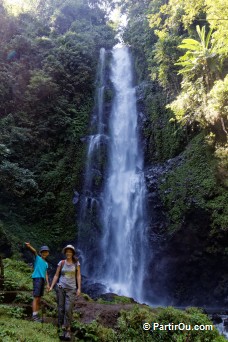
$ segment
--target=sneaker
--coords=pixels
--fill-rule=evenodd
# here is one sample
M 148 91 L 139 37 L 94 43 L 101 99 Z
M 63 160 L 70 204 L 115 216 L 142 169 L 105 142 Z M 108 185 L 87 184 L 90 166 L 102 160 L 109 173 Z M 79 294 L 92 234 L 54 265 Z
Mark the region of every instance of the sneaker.
M 43 320 L 38 317 L 40 316 L 36 315 L 32 315 L 34 316 L 32 318 L 34 322 L 44 323 L 43 322 Z
M 71 341 L 71 332 L 69 331 L 68 330 L 65 334 L 65 341 Z

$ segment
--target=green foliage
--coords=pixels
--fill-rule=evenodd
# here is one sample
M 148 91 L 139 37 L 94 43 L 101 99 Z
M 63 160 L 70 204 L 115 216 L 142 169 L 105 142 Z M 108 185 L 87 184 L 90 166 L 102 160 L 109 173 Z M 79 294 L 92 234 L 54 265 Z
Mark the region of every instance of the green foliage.
M 228 176 L 227 178 L 228 170 L 228 144 L 226 144 L 223 146 L 217 145 L 215 151 L 215 156 L 217 160 L 217 166 L 218 176 L 222 184 L 227 188 L 228 186 Z
M 183 124 L 192 125 L 197 122 L 203 128 L 209 128 L 215 132 L 217 140 L 227 141 L 227 114 L 224 105 L 216 103 L 219 99 L 226 103 L 226 79 L 217 81 L 215 80 L 222 75 L 222 59 L 219 53 L 219 43 L 215 38 L 211 41 L 212 32 L 212 28 L 206 36 L 206 29 L 204 25 L 201 29 L 197 24 L 196 28 L 200 41 L 190 38 L 184 38 L 179 48 L 188 50 L 185 55 L 181 56 L 176 64 L 183 67 L 179 70 L 179 74 L 183 74 L 182 86 L 182 90 L 173 102 L 166 107 L 172 109 L 177 120 Z
M 211 91 L 213 86 L 218 79 L 223 79 L 227 72 L 227 44 L 225 43 L 227 39 L 226 20 L 222 19 L 226 17 L 227 10 L 222 1 L 219 2 L 217 7 L 212 0 L 200 1 L 183 1 L 170 0 L 166 2 L 159 0 L 151 1 L 146 13 L 148 17 L 150 28 L 157 36 L 157 42 L 150 48 L 153 52 L 149 64 L 151 75 L 153 80 L 158 80 L 172 100 L 169 106 L 173 111 L 177 120 L 185 125 L 191 125 L 194 129 L 198 124 L 204 129 L 209 129 L 216 134 L 216 139 L 226 141 L 227 139 L 227 113 L 221 114 L 214 111 L 211 107 L 211 103 L 216 95 Z M 180 57 L 176 42 L 182 38 L 182 42 L 179 46 L 180 49 L 187 49 L 186 53 Z M 181 85 L 182 91 L 178 86 L 177 72 L 183 77 Z M 179 71 L 174 67 L 178 65 L 182 67 Z M 199 26 L 203 24 L 200 20 L 205 22 L 203 26 Z
M 33 174 L 27 169 L 24 169 L 20 167 L 17 163 L 12 163 L 8 161 L 3 161 L 1 165 L 0 166 L 0 176 L 3 183 L 3 185 L 6 191 L 12 192 L 18 196 L 23 196 L 25 193 L 37 188 L 37 185 L 33 178 Z
M 110 300 L 105 300 L 101 298 L 98 299 L 97 302 L 103 304 L 128 304 L 132 303 L 132 299 L 128 297 L 116 295 L 113 295 L 112 299 Z
M 211 214 L 212 226 L 220 227 L 220 229 L 226 229 L 228 221 L 228 218 L 225 204 L 226 198 L 226 191 L 219 184 L 216 178 L 216 162 L 211 151 L 208 148 L 204 140 L 204 135 L 200 134 L 192 140 L 183 155 L 183 159 L 182 164 L 176 167 L 163 181 L 160 187 L 160 191 L 163 201 L 169 212 L 169 216 L 171 221 L 170 230 L 179 229 L 184 222 L 186 215 L 195 209 L 200 208 Z
M 211 28 L 215 30 L 213 36 L 215 38 L 218 43 L 219 53 L 222 57 L 223 58 L 227 58 L 228 52 L 228 23 L 226 19 L 227 19 L 228 15 L 228 10 L 226 1 L 221 0 L 217 0 L 215 3 L 213 0 L 206 0 L 206 6 L 207 4 L 206 10 L 207 20 L 209 23 Z
M 30 304 L 31 304 L 33 299 L 32 295 L 29 293 L 23 292 L 19 292 L 19 294 L 18 292 L 14 301 L 15 303 L 19 302 L 17 303 Z
M 219 80 L 215 82 L 213 87 L 209 93 L 208 96 L 207 105 L 206 109 L 205 114 L 206 121 L 210 124 L 213 124 L 218 123 L 219 120 L 221 123 L 221 128 L 227 139 L 228 141 L 228 76 L 226 76 L 223 80 Z M 225 145 L 224 150 L 225 148 L 228 154 L 228 152 Z
M 19 319 L 24 318 L 25 314 L 24 313 L 24 309 L 20 307 L 16 306 L 2 305 L 4 304 L 0 305 L 0 318 L 2 314 L 6 315 L 13 318 Z
M 192 26 L 190 25 L 199 18 L 201 18 L 203 10 L 204 10 L 205 2 L 204 0 L 198 0 L 186 1 L 182 0 L 178 1 L 174 0 L 170 0 L 167 2 L 162 0 L 150 1 L 150 12 L 148 16 L 150 27 L 156 29 L 158 28 L 167 31 L 171 30 L 177 33 L 178 31 L 181 32 L 183 28 L 188 29 Z
M 179 70 L 179 74 L 183 74 L 182 91 L 178 97 L 168 107 L 173 110 L 177 119 L 185 123 L 192 123 L 197 120 L 204 127 L 206 123 L 205 117 L 208 116 L 207 111 L 207 93 L 211 88 L 214 81 L 218 75 L 220 67 L 217 45 L 216 40 L 212 44 L 210 41 L 212 30 L 210 30 L 206 36 L 206 30 L 204 25 L 201 30 L 197 24 L 196 29 L 201 42 L 191 38 L 183 39 L 182 44 L 177 47 L 188 50 L 185 54 L 181 56 L 176 64 L 183 67 Z
M 216 81 L 210 91 L 211 92 L 207 92 L 207 88 L 205 84 L 204 77 L 202 76 L 192 81 L 184 80 L 182 83 L 182 91 L 172 103 L 166 106 L 174 112 L 176 119 L 184 125 L 189 124 L 193 125 L 194 123 L 198 122 L 202 128 L 209 130 L 215 134 L 216 141 L 223 143 L 220 145 L 221 149 L 228 138 L 227 103 L 227 77 L 223 80 Z M 193 73 L 190 77 L 194 77 Z
M 181 93 L 178 96 L 168 107 L 173 110 L 177 119 L 183 123 L 193 124 L 195 121 L 199 122 L 202 128 L 215 123 L 215 109 L 213 114 L 213 109 L 210 110 L 210 107 L 216 97 L 215 93 L 218 87 L 213 91 L 211 89 L 216 78 L 219 76 L 221 68 L 221 63 L 219 62 L 218 45 L 216 39 L 212 43 L 211 40 L 212 28 L 206 36 L 206 29 L 204 25 L 202 28 L 196 25 L 196 30 L 200 39 L 200 41 L 191 38 L 183 39 L 182 43 L 179 48 L 188 50 L 185 54 L 181 56 L 176 64 L 183 67 L 179 70 L 179 74 L 183 74 L 182 89 Z M 225 132 L 227 134 L 224 121 L 222 117 L 222 125 Z M 222 85 L 222 81 L 218 81 L 221 89 Z M 217 111 L 217 120 L 219 115 Z
M 0 44 L 0 85 L 0 108 L 0 188 L 1 196 L 0 205 L 4 226 L 13 242 L 14 249 L 18 249 L 20 240 L 24 240 L 29 236 L 39 243 L 45 239 L 50 246 L 65 239 L 64 229 L 68 225 L 68 238 L 75 236 L 75 208 L 72 203 L 73 189 L 81 190 L 84 164 L 85 148 L 80 139 L 87 134 L 89 118 L 92 110 L 97 66 L 100 47 L 110 48 L 114 43 L 114 31 L 106 24 L 105 13 L 96 3 L 92 4 L 80 0 L 74 1 L 33 0 L 24 2 L 24 6 L 13 6 L 12 10 L 1 8 L 0 15 L 0 30 L 2 38 Z
M 113 329 L 104 327 L 95 321 L 92 322 L 88 324 L 82 324 L 75 321 L 73 321 L 72 327 L 75 331 L 76 330 L 75 336 L 76 336 L 78 341 L 89 341 L 110 342 L 114 342 L 118 341 L 116 337 L 115 331 Z
M 187 339 L 192 342 L 197 341 L 223 341 L 224 339 L 223 337 L 219 336 L 218 332 L 214 328 L 211 322 L 206 315 L 202 313 L 200 309 L 196 308 L 190 308 L 185 311 L 180 311 L 171 307 L 168 307 L 161 312 L 158 316 L 157 319 L 159 323 L 165 325 L 171 322 L 175 325 L 176 324 L 183 323 L 192 327 L 196 325 L 201 326 L 201 325 L 205 326 L 209 325 L 212 326 L 212 330 L 194 330 L 188 331 L 178 330 L 170 332 L 171 331 L 156 331 L 155 334 L 153 332 L 153 336 L 155 336 L 155 341 L 160 339 L 161 337 L 163 341 L 176 341 L 178 338 L 178 341 L 184 341 Z
M 156 41 L 155 34 L 150 30 L 149 25 L 146 14 L 149 2 L 147 1 L 137 1 L 132 4 L 128 1 L 129 20 L 127 28 L 124 31 L 123 38 L 126 43 L 130 44 L 133 52 L 136 71 L 138 77 L 140 81 L 146 80 L 148 77 L 148 73 L 149 61 L 152 55 L 151 48 Z
M 7 290 L 16 290 L 14 289 L 23 290 L 32 290 L 32 286 L 31 275 L 32 271 L 31 267 L 30 267 L 23 262 L 18 260 L 10 259 L 6 258 L 8 259 L 4 259 L 4 272 L 5 278 L 4 283 Z
M 182 43 L 177 47 L 188 50 L 183 56 L 179 58 L 177 65 L 181 65 L 183 68 L 179 72 L 189 79 L 194 80 L 197 76 L 197 78 L 202 76 L 205 86 L 209 90 L 213 81 L 216 76 L 216 71 L 219 72 L 219 67 L 218 50 L 216 44 L 218 43 L 214 40 L 215 41 L 210 45 L 210 40 L 212 32 L 212 28 L 206 36 L 205 31 L 205 26 L 203 26 L 201 30 L 198 24 L 196 30 L 199 36 L 200 42 L 194 39 L 183 39 Z
M 177 310 L 172 307 L 164 308 L 151 308 L 145 305 L 133 305 L 132 311 L 121 311 L 116 325 L 113 329 L 100 324 L 98 319 L 88 324 L 80 323 L 80 314 L 74 313 L 72 329 L 77 341 L 99 341 L 104 342 L 127 341 L 178 341 L 184 341 L 187 339 L 192 342 L 199 341 L 226 341 L 215 329 L 211 330 L 172 330 L 158 329 L 149 331 L 143 330 L 143 323 L 147 322 L 151 324 L 155 321 L 161 325 L 166 325 L 172 323 L 173 325 L 181 323 L 194 325 L 210 325 L 212 324 L 208 318 L 200 309 L 194 308 L 189 308 L 185 310 Z M 0 341 L 26 341 L 29 335 L 29 341 L 33 342 L 45 341 L 49 342 L 57 340 L 57 331 L 54 325 L 45 323 L 41 325 L 24 319 L 24 310 L 21 304 L 30 303 L 31 298 L 27 292 L 18 292 L 14 304 L 8 305 L 4 304 L 0 304 Z M 6 279 L 11 279 L 14 275 L 17 282 L 20 274 L 21 282 L 17 284 L 17 289 L 24 288 L 24 281 L 31 270 L 24 262 L 19 262 L 12 259 L 4 259 L 4 264 L 6 272 Z M 45 293 L 43 300 L 49 309 L 45 311 L 45 317 L 56 317 L 56 299 L 54 293 Z M 122 303 L 129 303 L 130 298 L 114 296 L 115 303 L 119 306 Z M 227 281 L 224 277 L 224 285 Z M 94 305 L 91 301 L 90 306 Z
M 204 112 L 206 93 L 203 78 L 201 77 L 194 81 L 194 87 L 192 82 L 186 80 L 186 81 L 182 82 L 182 92 L 177 96 L 175 100 L 165 107 L 172 110 L 177 121 L 181 123 L 184 126 L 189 126 L 194 125 L 195 122 L 200 123 L 201 127 L 205 127 L 205 119 Z M 203 97 L 204 101 L 201 101 Z
M 140 340 L 153 341 L 152 337 L 143 330 L 143 323 L 146 322 L 152 322 L 155 318 L 156 317 L 153 313 L 153 312 L 147 309 L 148 308 L 142 309 L 136 305 L 133 310 L 129 311 L 122 311 L 120 316 L 118 320 L 119 336 L 120 340 L 123 341 L 138 341 Z
M 45 99 L 50 100 L 53 95 L 57 92 L 58 88 L 58 87 L 53 81 L 51 77 L 46 76 L 45 72 L 41 70 L 34 70 L 32 74 L 31 75 L 30 81 L 27 87 L 27 91 L 26 95 L 28 96 L 30 101 L 35 102 L 42 100 L 40 99 Z
M 82 293 L 81 295 L 83 298 L 84 299 L 89 302 L 93 302 L 93 299 L 87 294 Z
M 212 228 L 216 229 L 218 227 L 223 230 L 227 230 L 228 228 L 228 209 L 226 204 L 228 199 L 228 195 L 227 191 L 222 191 L 221 188 L 217 196 L 207 202 L 207 207 L 210 211 L 211 209 L 212 224 Z
M 118 337 L 120 341 L 140 341 L 138 340 L 147 341 L 178 341 L 183 342 L 187 340 L 192 342 L 199 341 L 226 341 L 215 329 L 198 331 L 194 330 L 166 329 L 161 327 L 171 323 L 175 326 L 181 323 L 192 326 L 197 325 L 212 325 L 212 323 L 198 308 L 190 308 L 185 311 L 178 310 L 170 307 L 161 310 L 161 308 L 154 312 L 147 308 L 143 309 L 138 306 L 135 306 L 134 310 L 127 312 L 123 310 L 120 317 L 118 320 L 118 324 L 119 332 Z M 154 330 L 147 331 L 143 330 L 143 323 L 148 322 L 152 327 L 154 322 L 162 326 Z
M 186 137 L 185 136 L 185 132 L 175 120 L 171 111 L 163 108 L 165 99 L 164 95 L 158 92 L 158 93 L 147 95 L 145 99 L 146 105 L 146 111 L 149 116 L 149 120 L 147 125 L 144 130 L 144 134 L 148 141 L 148 149 L 146 154 L 146 158 L 150 161 L 157 161 L 161 162 L 176 156 L 177 154 L 181 152 L 184 146 Z
M 17 318 L 10 318 L 5 312 L 5 308 L 2 312 L 0 307 L 0 341 L 9 342 L 15 341 L 19 341 L 23 342 L 28 341 L 35 342 L 55 342 L 58 338 L 57 334 L 56 327 L 51 324 L 46 324 L 42 325 L 34 322 Z
M 166 32 L 160 31 L 161 32 L 156 31 L 159 38 L 157 42 L 154 45 L 152 58 L 150 60 L 149 68 L 151 71 L 151 78 L 155 80 L 158 79 L 159 84 L 166 90 L 172 83 L 173 91 L 177 92 L 179 89 L 180 78 L 177 75 L 177 67 L 175 67 L 175 62 L 179 56 L 179 53 L 177 47 L 180 42 L 180 37 L 175 35 L 171 35 Z

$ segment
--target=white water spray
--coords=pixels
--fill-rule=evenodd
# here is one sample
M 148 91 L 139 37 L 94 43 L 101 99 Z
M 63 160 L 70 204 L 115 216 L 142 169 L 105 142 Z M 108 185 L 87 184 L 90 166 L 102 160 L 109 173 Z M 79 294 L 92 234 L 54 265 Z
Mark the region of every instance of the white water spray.
M 142 154 L 139 147 L 137 124 L 137 114 L 135 89 L 133 86 L 131 62 L 127 46 L 113 49 L 113 58 L 111 70 L 111 80 L 113 84 L 115 95 L 110 120 L 110 142 L 108 175 L 105 186 L 103 201 L 103 218 L 104 234 L 101 245 L 103 260 L 101 279 L 107 286 L 110 290 L 123 295 L 131 296 L 138 300 L 142 300 L 143 296 L 143 287 L 145 256 L 144 252 L 146 248 L 145 235 L 145 190 L 144 177 L 142 171 L 143 165 Z

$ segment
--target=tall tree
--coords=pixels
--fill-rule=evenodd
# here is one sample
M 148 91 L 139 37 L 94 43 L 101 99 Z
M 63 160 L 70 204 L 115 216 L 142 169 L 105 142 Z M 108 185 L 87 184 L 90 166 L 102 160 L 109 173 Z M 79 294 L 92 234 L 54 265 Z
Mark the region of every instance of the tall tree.
M 200 39 L 200 41 L 190 38 L 183 39 L 182 43 L 178 47 L 187 51 L 184 55 L 180 57 L 178 62 L 175 64 L 183 67 L 179 72 L 179 73 L 190 79 L 195 79 L 199 77 L 203 78 L 207 91 L 209 91 L 221 68 L 221 63 L 220 63 L 217 45 L 217 41 L 215 39 L 212 43 L 211 38 L 212 30 L 211 28 L 206 36 L 206 27 L 204 25 L 201 29 L 197 24 L 196 30 Z

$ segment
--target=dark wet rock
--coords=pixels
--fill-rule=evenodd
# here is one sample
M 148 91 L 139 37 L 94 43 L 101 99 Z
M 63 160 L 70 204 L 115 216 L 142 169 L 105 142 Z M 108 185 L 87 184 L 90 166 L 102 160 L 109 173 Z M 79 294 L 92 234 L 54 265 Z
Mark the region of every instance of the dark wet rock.
M 88 294 L 91 298 L 95 300 L 101 297 L 101 295 L 106 293 L 106 288 L 103 284 L 99 283 L 94 283 L 87 278 L 83 276 L 82 281 L 82 292 Z
M 226 327 L 228 327 L 228 318 L 224 319 L 223 325 Z
M 114 301 L 116 296 L 118 296 L 114 293 L 107 293 L 103 294 L 99 297 L 105 301 L 109 302 L 113 302 Z
M 212 318 L 213 323 L 215 324 L 219 324 L 223 322 L 223 321 L 220 315 L 218 314 L 213 314 L 211 320 Z
M 144 172 L 147 189 L 148 208 L 149 218 L 148 225 L 146 231 L 151 251 L 151 256 L 148 262 L 148 271 L 144 283 L 147 295 L 146 301 L 155 304 L 180 306 L 181 305 L 202 306 L 212 302 L 216 306 L 224 306 L 226 301 L 226 281 L 218 283 L 219 275 L 223 273 L 225 268 L 225 262 L 218 264 L 211 254 L 207 253 L 208 237 L 208 228 L 210 225 L 208 213 L 194 202 L 194 198 L 188 204 L 190 209 L 178 227 L 174 230 L 170 230 L 170 220 L 167 215 L 167 211 L 161 199 L 161 194 L 160 185 L 166 180 L 166 176 L 175 171 L 177 167 L 181 166 L 184 161 L 183 154 L 173 158 L 162 164 L 151 165 L 145 168 Z M 166 194 L 173 191 L 171 188 L 166 190 Z

